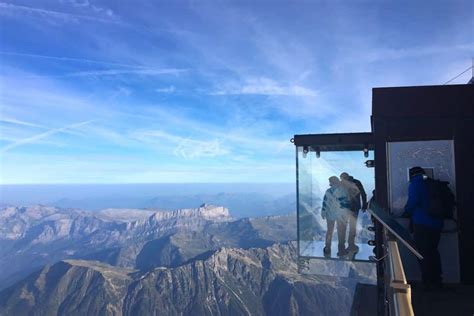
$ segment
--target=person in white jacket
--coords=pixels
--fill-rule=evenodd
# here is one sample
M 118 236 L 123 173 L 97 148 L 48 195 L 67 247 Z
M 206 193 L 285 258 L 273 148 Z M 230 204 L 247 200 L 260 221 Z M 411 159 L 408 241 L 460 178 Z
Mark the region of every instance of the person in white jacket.
M 345 189 L 341 184 L 339 178 L 335 176 L 331 176 L 329 179 L 329 187 L 326 191 L 323 199 L 323 203 L 321 211 L 321 217 L 327 221 L 327 228 L 325 244 L 323 251 L 325 257 L 331 257 L 331 247 L 333 234 L 335 225 L 337 224 L 338 242 L 338 251 L 337 256 L 344 256 L 348 253 L 345 246 L 346 230 L 348 217 L 350 209 L 348 194 Z

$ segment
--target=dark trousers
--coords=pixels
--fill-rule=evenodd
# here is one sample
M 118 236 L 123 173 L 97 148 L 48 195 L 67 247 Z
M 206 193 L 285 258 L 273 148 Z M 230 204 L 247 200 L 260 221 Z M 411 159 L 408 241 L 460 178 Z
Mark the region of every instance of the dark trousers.
M 417 247 L 424 259 L 420 260 L 419 259 L 422 276 L 422 282 L 425 284 L 440 284 L 442 281 L 442 276 L 441 260 L 438 247 L 441 235 L 441 231 L 427 226 L 414 224 L 414 240 Z
M 332 238 L 334 230 L 335 224 L 337 222 L 338 245 L 339 250 L 345 249 L 345 243 L 346 225 L 346 221 L 342 220 L 327 220 L 327 226 L 326 239 L 325 244 L 326 242 L 326 247 L 330 248 L 331 246 Z
M 356 229 L 357 225 L 357 220 L 359 212 L 358 210 L 356 211 L 351 211 L 349 214 L 349 220 L 348 218 L 349 223 L 349 227 L 348 242 L 349 246 L 354 246 L 355 244 Z

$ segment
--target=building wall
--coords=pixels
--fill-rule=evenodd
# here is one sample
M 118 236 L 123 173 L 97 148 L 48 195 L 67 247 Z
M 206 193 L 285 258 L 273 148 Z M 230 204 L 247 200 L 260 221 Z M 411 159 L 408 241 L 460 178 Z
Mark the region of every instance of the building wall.
M 387 88 L 374 88 L 372 104 L 372 126 L 374 138 L 376 164 L 375 169 L 377 200 L 385 208 L 389 209 L 389 201 L 387 172 L 386 143 L 393 141 L 446 140 L 454 140 L 457 196 L 457 205 L 459 225 L 459 241 L 461 269 L 461 280 L 465 283 L 474 283 L 474 231 L 474 147 L 474 85 L 453 85 L 446 86 L 407 87 Z

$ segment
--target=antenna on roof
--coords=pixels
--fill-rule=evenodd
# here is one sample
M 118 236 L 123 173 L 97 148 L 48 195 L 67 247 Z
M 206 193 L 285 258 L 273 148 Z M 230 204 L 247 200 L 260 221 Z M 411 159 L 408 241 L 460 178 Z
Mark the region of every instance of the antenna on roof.
M 474 77 L 474 57 L 472 57 L 472 77 Z
M 470 70 L 473 69 L 473 75 L 468 83 L 469 84 L 474 84 L 474 58 L 473 61 L 473 65 L 469 67 L 453 78 L 443 84 L 445 85 L 451 82 L 459 77 Z
M 469 84 L 474 84 L 474 56 L 472 59 L 472 64 L 471 68 L 472 72 L 471 78 L 468 83 Z

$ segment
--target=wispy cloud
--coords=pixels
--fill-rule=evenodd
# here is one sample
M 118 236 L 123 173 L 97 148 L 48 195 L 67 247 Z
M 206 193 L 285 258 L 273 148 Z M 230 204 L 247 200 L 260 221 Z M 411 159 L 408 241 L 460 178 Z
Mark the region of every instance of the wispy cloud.
M 167 87 L 159 88 L 155 89 L 156 92 L 161 93 L 174 93 L 176 90 L 177 89 L 173 86 L 169 86 Z
M 0 122 L 19 125 L 24 126 L 33 127 L 37 128 L 46 129 L 46 127 L 42 125 L 37 124 L 20 120 L 13 118 L 7 117 L 3 115 L 1 115 L 0 118 Z
M 95 13 L 102 14 L 106 16 L 111 17 L 115 16 L 114 11 L 109 8 L 107 8 L 99 6 L 93 4 L 88 0 L 69 0 L 68 2 L 74 6 L 74 7 L 79 8 L 89 9 L 93 11 Z
M 23 57 L 43 59 L 52 60 L 63 62 L 73 62 L 91 64 L 96 64 L 112 66 L 116 66 L 136 68 L 142 67 L 139 65 L 130 64 L 122 63 L 118 63 L 106 61 L 88 59 L 86 58 L 79 58 L 60 56 L 52 56 L 48 55 L 34 54 L 14 52 L 0 51 L 0 55 L 6 55 Z
M 228 150 L 223 148 L 221 142 L 217 140 L 205 141 L 194 140 L 187 138 L 183 138 L 177 145 L 173 152 L 177 156 L 186 159 L 192 159 L 208 157 L 212 158 L 229 154 Z
M 231 84 L 226 87 L 221 88 L 210 93 L 214 95 L 259 95 L 282 96 L 294 96 L 313 97 L 317 96 L 317 91 L 309 88 L 294 84 L 286 85 L 267 78 L 258 78 L 256 79 L 249 79 L 245 84 L 239 85 Z
M 52 18 L 66 22 L 77 22 L 80 20 L 86 20 L 105 23 L 120 23 L 120 21 L 116 19 L 110 18 L 102 18 L 93 16 L 77 14 L 61 12 L 60 11 L 50 10 L 40 8 L 25 6 L 2 2 L 0 2 L 0 9 L 1 7 L 0 13 L 3 12 L 3 14 L 16 13 L 34 15 L 41 17 L 45 17 Z
M 70 73 L 62 75 L 68 77 L 96 77 L 107 76 L 130 75 L 156 76 L 161 75 L 178 75 L 184 73 L 188 71 L 188 69 L 166 68 L 162 69 L 146 68 L 137 68 L 135 69 L 110 69 L 102 70 L 82 71 Z
M 138 143 L 123 132 L 117 131 L 113 128 L 95 125 L 91 125 L 93 126 L 88 126 L 88 128 L 83 130 L 81 136 L 90 139 L 94 139 L 95 141 L 100 140 L 104 140 L 106 143 L 120 146 L 121 147 L 128 147 L 133 146 L 137 147 Z
M 46 138 L 55 134 L 60 133 L 66 131 L 70 129 L 75 129 L 91 123 L 95 121 L 93 120 L 88 120 L 90 121 L 86 121 L 73 124 L 66 126 L 61 128 L 51 129 L 47 131 L 33 136 L 16 141 L 0 149 L 0 153 L 5 153 L 17 147 L 28 144 L 32 144 L 42 139 Z
M 292 134 L 289 132 L 287 137 L 281 137 L 273 135 L 271 131 L 275 123 L 259 120 L 257 124 L 235 124 L 237 119 L 235 114 L 232 115 L 232 125 L 215 124 L 184 114 L 157 107 L 142 108 L 142 114 L 125 114 L 140 120 L 150 122 L 143 125 L 159 124 L 163 128 L 168 128 L 199 136 L 208 139 L 216 139 L 223 143 L 231 145 L 234 147 L 245 148 L 254 153 L 262 151 L 266 152 L 268 148 L 272 148 L 272 153 L 278 153 L 282 151 L 291 149 L 292 146 L 289 141 Z M 150 136 L 156 136 L 173 140 L 176 144 L 188 137 L 184 137 L 151 129 L 149 130 L 141 129 L 132 135 L 132 136 L 145 141 Z
M 223 147 L 219 139 L 207 140 L 194 139 L 190 137 L 185 137 L 159 130 L 148 130 L 144 131 L 136 131 L 130 136 L 134 139 L 144 142 L 153 144 L 161 147 L 165 144 L 170 144 L 169 148 L 175 156 L 186 159 L 193 159 L 209 157 L 211 158 L 229 154 L 229 150 Z
M 474 50 L 474 43 L 468 43 L 464 44 L 460 44 L 451 46 L 442 45 L 444 46 L 431 46 L 413 47 L 394 49 L 375 49 L 371 51 L 366 52 L 364 55 L 357 59 L 360 63 L 361 58 L 369 62 L 375 62 L 377 61 L 392 60 L 410 58 L 416 58 L 425 56 L 429 56 L 442 54 L 451 53 L 455 51 L 460 52 L 472 53 Z

